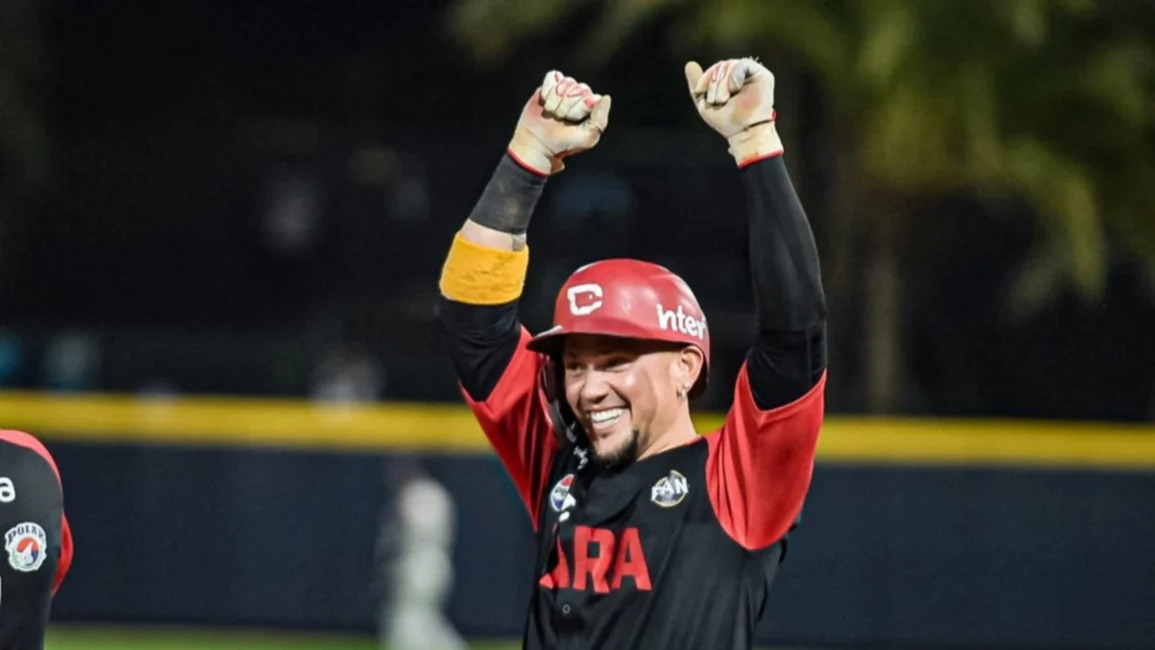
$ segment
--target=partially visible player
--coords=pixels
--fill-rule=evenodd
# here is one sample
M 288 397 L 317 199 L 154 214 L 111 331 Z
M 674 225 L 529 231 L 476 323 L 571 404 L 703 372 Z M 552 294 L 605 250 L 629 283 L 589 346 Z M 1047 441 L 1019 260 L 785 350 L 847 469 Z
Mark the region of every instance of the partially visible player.
M 451 246 L 441 275 L 441 316 L 465 398 L 524 501 L 536 531 L 538 555 L 523 644 L 528 649 L 565 648 L 694 650 L 751 648 L 757 622 L 768 606 L 770 587 L 808 492 L 824 409 L 826 366 L 825 305 L 814 238 L 786 169 L 775 124 L 773 75 L 756 60 L 722 60 L 705 70 L 691 61 L 684 70 L 691 98 L 701 118 L 727 141 L 746 200 L 756 333 L 733 385 L 733 403 L 721 428 L 701 436 L 695 429 L 688 403 L 706 387 L 710 357 L 710 327 L 698 301 L 685 282 L 671 270 L 640 260 L 611 258 L 579 268 L 564 283 L 556 299 L 553 328 L 532 337 L 519 321 L 517 307 L 528 265 L 526 234 L 533 208 L 546 183 L 568 156 L 596 145 L 607 123 L 611 100 L 560 73 L 549 73 L 524 108 L 505 157 Z M 663 227 L 675 233 L 685 215 L 667 214 Z M 696 220 L 738 218 L 721 213 L 691 216 Z M 679 109 L 654 102 L 646 110 Z
M 52 456 L 41 442 L 31 435 L 20 431 L 0 430 L 0 532 L 3 536 L 3 559 L 0 563 L 0 650 L 41 650 L 44 646 L 52 599 L 59 588 L 72 562 L 73 550 L 71 534 L 64 510 L 62 485 L 58 469 Z

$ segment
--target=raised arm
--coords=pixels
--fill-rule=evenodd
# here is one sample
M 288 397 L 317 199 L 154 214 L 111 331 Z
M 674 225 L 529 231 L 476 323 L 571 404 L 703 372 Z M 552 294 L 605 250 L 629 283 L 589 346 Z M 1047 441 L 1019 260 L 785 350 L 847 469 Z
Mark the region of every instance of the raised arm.
M 610 98 L 596 95 L 586 86 L 553 70 L 526 103 L 508 147 L 474 209 L 453 240 L 440 277 L 439 319 L 465 398 L 514 483 L 532 517 L 536 517 L 536 508 L 556 443 L 538 385 L 542 359 L 524 347 L 529 334 L 520 323 L 517 308 L 528 266 L 527 230 L 535 207 L 549 176 L 564 169 L 563 158 L 596 145 L 609 120 Z
M 810 484 L 818 434 L 823 418 L 826 362 L 825 305 L 814 238 L 783 162 L 783 147 L 775 125 L 773 75 L 753 58 L 720 61 L 705 72 L 694 62 L 687 65 L 686 74 L 692 96 L 702 118 L 726 138 L 740 172 L 748 209 L 751 267 L 759 332 L 738 375 L 733 403 L 722 429 L 708 437 L 710 448 L 710 494 L 720 521 L 734 539 L 748 548 L 761 548 L 780 540 L 797 519 Z

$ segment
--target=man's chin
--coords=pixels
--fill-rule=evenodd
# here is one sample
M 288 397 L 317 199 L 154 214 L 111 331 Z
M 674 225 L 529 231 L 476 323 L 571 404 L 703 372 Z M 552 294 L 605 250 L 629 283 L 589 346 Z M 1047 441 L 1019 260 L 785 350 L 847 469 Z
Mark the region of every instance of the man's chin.
M 621 469 L 636 460 L 637 452 L 637 432 L 631 432 L 626 435 L 625 439 L 615 436 L 592 444 L 592 448 L 594 460 L 602 469 L 611 471 Z

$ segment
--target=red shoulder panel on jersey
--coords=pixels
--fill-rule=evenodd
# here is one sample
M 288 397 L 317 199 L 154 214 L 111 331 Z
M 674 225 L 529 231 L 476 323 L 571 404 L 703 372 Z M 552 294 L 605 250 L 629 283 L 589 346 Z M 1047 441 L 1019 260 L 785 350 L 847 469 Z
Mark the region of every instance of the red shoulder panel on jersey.
M 543 390 L 540 385 L 540 373 L 546 358 L 524 347 L 530 336 L 523 326 L 517 349 L 493 391 L 485 401 L 476 402 L 462 389 L 466 401 L 514 484 L 529 513 L 535 530 L 538 525 L 538 511 L 557 443 Z
M 0 441 L 6 442 L 29 449 L 35 452 L 46 461 L 60 482 L 60 473 L 56 464 L 53 458 L 44 445 L 35 437 L 25 432 L 12 430 L 0 430 Z
M 736 381 L 733 404 L 722 427 L 706 437 L 709 447 L 706 473 L 708 494 L 719 522 L 730 537 L 749 550 L 764 548 L 778 541 L 796 520 L 810 486 L 819 431 L 824 417 L 826 372 L 808 393 L 792 403 L 768 410 L 759 409 L 754 401 L 744 363 Z
M 58 561 L 56 574 L 53 581 L 52 592 L 55 595 L 68 572 L 71 566 L 74 554 L 73 541 L 69 523 L 67 518 L 62 512 L 61 531 L 61 553 Z
M 36 438 L 28 433 L 12 430 L 0 430 L 0 440 L 32 450 L 45 460 L 57 477 L 58 483 L 62 484 L 60 472 L 53 458 L 44 445 Z M 62 513 L 61 522 L 61 552 L 53 582 L 52 591 L 55 594 L 65 577 L 72 563 L 74 551 L 72 535 L 66 515 Z

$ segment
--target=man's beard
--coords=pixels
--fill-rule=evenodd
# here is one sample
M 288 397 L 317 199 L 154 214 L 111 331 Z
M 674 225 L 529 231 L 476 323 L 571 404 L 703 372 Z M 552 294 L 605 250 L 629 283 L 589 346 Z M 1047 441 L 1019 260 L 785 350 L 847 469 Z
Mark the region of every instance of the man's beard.
M 639 431 L 634 429 L 625 443 L 603 455 L 591 449 L 595 464 L 604 471 L 611 472 L 619 471 L 632 463 L 637 459 L 639 442 Z

